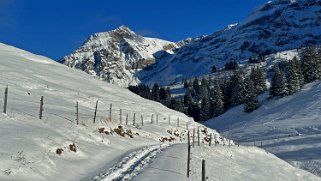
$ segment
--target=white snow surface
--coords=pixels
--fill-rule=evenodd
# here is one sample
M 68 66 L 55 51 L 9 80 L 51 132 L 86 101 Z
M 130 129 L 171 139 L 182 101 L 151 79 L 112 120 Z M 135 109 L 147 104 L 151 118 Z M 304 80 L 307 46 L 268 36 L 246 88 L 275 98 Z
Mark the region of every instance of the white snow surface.
M 321 82 L 315 82 L 305 86 L 304 89 L 294 95 L 280 99 L 264 100 L 260 108 L 250 113 L 243 113 L 243 105 L 233 108 L 222 115 L 206 122 L 205 125 L 218 130 L 225 134 L 231 135 L 230 139 L 241 140 L 242 144 L 253 145 L 255 140 L 255 145 L 260 145 L 262 140 L 263 148 L 299 168 L 305 169 L 317 175 L 321 176 L 321 158 L 319 154 L 321 149 L 320 138 L 321 140 L 321 121 L 320 117 L 321 99 Z
M 205 164 L 207 180 L 216 181 L 259 181 L 268 181 L 272 180 L 279 181 L 304 181 L 311 180 L 315 181 L 321 179 L 305 171 L 296 169 L 284 161 L 278 158 L 272 154 L 260 149 L 253 147 L 224 146 L 220 145 L 210 147 L 208 146 L 195 147 L 191 149 L 191 171 L 189 180 L 186 176 L 186 161 L 187 155 L 186 148 L 186 144 L 178 144 L 171 146 L 160 154 L 151 164 L 147 166 L 144 172 L 133 179 L 135 181 L 148 181 L 157 180 L 176 181 L 201 180 L 201 171 L 202 159 L 206 160 Z
M 203 126 L 193 122 L 185 115 L 169 109 L 158 103 L 144 99 L 120 87 L 100 81 L 81 71 L 71 69 L 54 61 L 4 44 L 0 44 L 0 90 L 4 90 L 7 84 L 9 88 L 7 114 L 0 114 L 0 180 L 35 180 L 149 180 L 164 180 L 164 173 L 171 173 L 165 176 L 169 180 L 187 180 L 183 177 L 185 168 L 186 148 L 186 124 L 189 129 L 199 127 L 204 130 Z M 206 159 L 208 164 L 207 171 L 209 179 L 228 180 L 235 180 L 237 174 L 241 180 L 296 180 L 319 180 L 319 178 L 303 170 L 297 169 L 277 158 L 271 154 L 254 147 L 221 146 L 233 142 L 222 137 L 214 130 L 206 129 L 217 138 L 220 146 L 209 148 L 203 143 L 205 135 L 201 134 L 201 147 L 192 149 L 192 175 L 190 181 L 200 177 L 199 159 Z M 122 137 L 111 130 L 120 126 L 120 109 L 122 109 L 122 128 L 133 131 L 133 139 L 126 135 Z M 38 119 L 40 96 L 44 96 L 43 120 Z M 79 125 L 76 125 L 75 106 L 77 100 L 79 104 Z M 174 137 L 176 141 L 162 143 L 158 140 L 163 137 L 169 138 Z M 97 99 L 98 105 L 96 124 L 93 123 L 94 109 Z M 112 111 L 111 120 L 109 120 L 109 107 L 112 103 Z M 99 133 L 99 128 L 104 128 L 109 134 Z M 57 147 L 63 149 L 61 155 L 56 154 Z M 75 144 L 76 152 L 71 151 L 70 144 Z M 128 125 L 124 125 L 127 113 L 129 116 Z M 133 116 L 135 112 L 136 122 L 133 126 Z M 159 118 L 159 123 L 155 124 L 157 114 Z M 141 114 L 144 120 L 144 126 L 141 122 Z M 222 166 L 225 170 L 217 172 Z M 1 97 L 0 106 L 4 103 Z M 179 117 L 179 125 L 176 124 Z M 170 124 L 168 118 L 170 114 Z

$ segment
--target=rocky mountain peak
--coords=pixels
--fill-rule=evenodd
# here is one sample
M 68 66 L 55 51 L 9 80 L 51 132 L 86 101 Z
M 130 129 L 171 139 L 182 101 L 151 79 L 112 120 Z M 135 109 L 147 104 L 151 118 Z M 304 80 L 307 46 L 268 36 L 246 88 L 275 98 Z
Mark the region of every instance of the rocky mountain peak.
M 116 29 L 111 31 L 96 33 L 92 35 L 84 42 L 82 46 L 77 49 L 70 55 L 64 57 L 61 62 L 70 67 L 80 69 L 90 74 L 108 82 L 127 87 L 130 84 L 135 84 L 139 81 L 133 76 L 136 72 L 138 70 L 155 62 L 154 54 L 160 51 L 164 51 L 169 49 L 168 47 L 176 47 L 174 43 L 158 39 L 150 38 L 146 38 L 135 33 L 129 28 L 125 26 L 121 26 Z

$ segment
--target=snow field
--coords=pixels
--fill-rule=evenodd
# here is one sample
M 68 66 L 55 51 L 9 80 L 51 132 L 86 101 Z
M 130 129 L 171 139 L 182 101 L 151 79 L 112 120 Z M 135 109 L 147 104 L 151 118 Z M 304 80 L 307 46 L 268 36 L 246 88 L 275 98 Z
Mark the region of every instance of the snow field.
M 305 86 L 302 90 L 294 95 L 279 99 L 265 100 L 259 109 L 249 114 L 244 113 L 241 106 L 235 107 L 224 114 L 207 122 L 206 125 L 222 132 L 222 134 L 227 134 L 232 135 L 234 140 L 240 140 L 241 144 L 252 145 L 255 140 L 257 145 L 262 141 L 263 143 L 263 148 L 288 162 L 294 166 L 307 170 L 316 175 L 321 175 L 321 160 L 319 156 L 319 152 L 321 148 L 320 139 L 321 132 L 320 109 L 320 96 L 321 86 L 320 82 L 315 82 Z
M 64 66 L 49 59 L 26 52 L 0 43 L 0 90 L 4 90 L 7 85 L 9 86 L 7 114 L 0 114 L 0 146 L 0 180 L 50 180 L 54 178 L 58 180 L 76 180 L 94 175 L 116 158 L 132 150 L 151 145 L 159 144 L 159 138 L 172 136 L 166 131 L 172 129 L 178 129 L 183 135 L 187 122 L 191 128 L 199 125 L 193 122 L 185 115 L 169 109 L 159 104 L 142 98 L 133 94 L 127 90 L 99 81 L 84 73 Z M 127 135 L 121 136 L 112 131 L 119 126 L 120 110 L 122 108 L 122 126 L 126 131 L 130 130 L 133 134 L 133 139 Z M 44 103 L 43 120 L 38 119 L 40 100 L 40 96 L 44 96 Z M 95 103 L 98 99 L 98 107 L 96 125 L 93 122 Z M 76 104 L 77 100 L 79 104 L 79 126 L 76 125 Z M 99 128 L 104 128 L 113 134 L 99 133 Z M 109 107 L 112 103 L 112 121 L 109 120 Z M 70 150 L 70 144 L 76 144 L 76 153 Z M 61 155 L 56 154 L 57 147 L 63 149 Z M 167 120 L 170 115 L 174 125 L 169 125 Z M 154 124 L 150 124 L 151 114 L 154 114 Z M 132 125 L 134 112 L 136 116 L 136 124 Z M 176 128 L 176 122 L 178 117 L 180 121 L 180 127 Z M 141 114 L 146 122 L 141 127 Z M 129 115 L 127 127 L 125 123 L 127 113 Z M 1 108 L 3 104 L 3 93 L 0 99 Z M 159 123 L 155 124 L 157 114 L 159 118 Z M 181 141 L 178 136 L 175 141 Z
M 9 86 L 8 103 L 8 114 L 0 114 L 0 180 L 36 180 L 127 180 L 186 180 L 185 174 L 186 144 L 175 144 L 186 142 L 186 123 L 189 130 L 200 128 L 202 146 L 198 147 L 197 142 L 192 150 L 192 167 L 191 180 L 199 180 L 200 159 L 206 159 L 208 179 L 231 180 L 258 180 L 284 178 L 291 180 L 319 180 L 315 176 L 304 171 L 296 169 L 272 155 L 256 148 L 249 147 L 223 146 L 233 142 L 223 138 L 219 140 L 220 146 L 209 148 L 205 139 L 211 133 L 220 137 L 217 132 L 201 125 L 193 122 L 185 115 L 169 109 L 160 104 L 142 98 L 133 94 L 127 90 L 97 80 L 82 72 L 70 69 L 49 59 L 26 52 L 0 43 L 0 90 L 4 90 L 7 84 Z M 38 119 L 40 96 L 44 96 L 44 112 L 42 121 Z M 76 125 L 75 105 L 78 100 L 79 106 L 79 125 Z M 151 114 L 160 116 L 158 124 L 150 124 Z M 98 109 L 96 123 L 93 123 L 94 109 L 98 99 Z M 146 122 L 143 127 L 140 122 L 141 114 Z M 125 124 L 127 112 L 129 116 L 129 125 Z M 136 116 L 136 125 L 132 123 L 134 112 Z M 110 121 L 109 108 L 112 103 L 112 113 Z M 122 124 L 119 124 L 120 120 L 120 109 L 122 109 Z M 56 153 L 58 148 L 63 150 L 60 155 Z M 0 105 L 3 105 L 3 97 L 0 97 Z M 181 125 L 176 125 L 178 117 Z M 227 168 L 223 171 L 215 172 L 222 168 Z M 159 146 L 160 144 L 171 145 L 171 146 Z M 171 125 L 168 119 L 169 114 L 171 119 Z M 264 174 L 271 169 L 270 174 Z M 274 173 L 280 177 L 273 177 Z M 74 143 L 75 149 L 71 147 Z M 176 139 L 170 142 L 165 140 L 171 140 Z

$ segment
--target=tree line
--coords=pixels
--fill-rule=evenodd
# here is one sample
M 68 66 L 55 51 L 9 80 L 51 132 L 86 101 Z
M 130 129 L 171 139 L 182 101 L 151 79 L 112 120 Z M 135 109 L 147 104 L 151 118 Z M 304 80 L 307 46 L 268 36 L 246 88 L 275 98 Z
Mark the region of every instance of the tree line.
M 170 108 L 184 113 L 194 118 L 195 121 L 205 121 L 222 114 L 230 108 L 243 104 L 243 108 L 244 112 L 251 112 L 259 108 L 260 104 L 258 96 L 267 90 L 266 77 L 262 69 L 258 66 L 253 66 L 248 73 L 237 65 L 235 61 L 226 63 L 226 68 L 232 72 L 231 75 L 223 78 L 218 78 L 214 80 L 210 80 L 203 77 L 200 81 L 197 77 L 191 80 L 184 80 L 185 95 L 180 97 L 172 97 L 170 87 L 160 87 L 156 82 L 151 89 L 147 85 L 130 86 L 129 90 L 145 98 L 159 102 Z M 295 57 L 288 61 L 275 64 L 272 73 L 270 91 L 269 89 L 270 98 L 291 95 L 301 89 L 304 84 L 321 79 L 321 54 L 320 49 L 313 47 L 303 48 L 299 58 Z M 261 62 L 265 61 L 264 55 L 256 58 L 252 58 L 250 63 Z
M 296 57 L 289 61 L 284 64 L 280 63 L 275 65 L 273 71 L 274 73 L 271 82 L 270 95 L 273 97 L 282 97 L 294 94 L 295 93 L 302 88 L 304 84 L 312 82 L 321 79 L 321 53 L 320 48 L 314 47 L 308 47 L 304 48 L 300 54 L 300 60 Z

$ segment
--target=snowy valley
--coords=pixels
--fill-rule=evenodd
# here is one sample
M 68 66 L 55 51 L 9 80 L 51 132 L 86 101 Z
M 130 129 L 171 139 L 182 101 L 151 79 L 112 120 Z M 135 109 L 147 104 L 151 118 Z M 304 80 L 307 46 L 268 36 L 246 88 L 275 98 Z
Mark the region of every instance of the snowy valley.
M 272 180 L 281 181 L 321 181 L 321 67 L 321 0 L 273 0 L 256 8 L 243 21 L 228 26 L 209 35 L 204 35 L 175 42 L 142 36 L 124 25 L 110 31 L 91 34 L 84 43 L 70 54 L 56 61 L 0 42 L 0 92 L 0 105 L 3 110 L 0 116 L 0 181 L 40 180 L 121 181 L 129 180 L 138 181 L 155 181 L 160 180 L 173 181 L 202 180 L 202 160 L 206 160 L 205 175 L 208 181 L 268 181 Z M 192 145 L 190 156 L 188 152 L 188 145 Z
M 1 127 L 0 170 L 0 180 L 124 180 L 128 179 L 145 180 L 160 180 L 165 173 L 168 180 L 195 180 L 200 177 L 200 164 L 202 159 L 206 159 L 209 165 L 207 175 L 212 180 L 258 180 L 314 180 L 319 180 L 319 178 L 305 171 L 297 169 L 269 153 L 258 148 L 243 146 L 227 146 L 232 141 L 219 137 L 216 131 L 208 129 L 217 139 L 220 145 L 209 147 L 205 140 L 203 132 L 201 138 L 202 142 L 200 147 L 192 148 L 191 175 L 190 179 L 186 179 L 186 131 L 199 127 L 203 130 L 203 126 L 194 122 L 189 118 L 182 114 L 166 108 L 160 104 L 139 97 L 122 88 L 95 79 L 89 75 L 79 71 L 70 69 L 45 57 L 35 55 L 16 48 L 1 44 L 0 48 L 1 66 L 1 86 L 3 90 L 9 85 L 7 114 L 2 114 L 0 120 Z M 44 96 L 44 108 L 42 120 L 38 119 L 40 96 Z M 75 122 L 76 104 L 77 100 L 79 104 L 79 126 Z M 98 99 L 98 105 L 96 123 L 93 122 L 95 104 Z M 118 135 L 116 130 L 121 126 L 124 130 L 124 136 Z M 173 142 L 160 142 L 163 138 L 175 138 Z M 120 124 L 120 109 L 123 109 L 122 124 Z M 109 107 L 111 103 L 113 107 L 110 121 Z M 133 126 L 133 116 L 136 112 L 136 122 Z M 223 171 L 210 171 L 214 168 L 223 169 Z M 170 134 L 170 130 L 177 130 L 176 134 Z M 145 121 L 143 126 L 140 117 L 142 115 Z M 126 126 L 126 114 L 130 115 Z M 156 114 L 159 120 L 156 125 Z M 168 119 L 169 114 L 171 118 L 171 124 Z M 63 74 L 65 79 L 60 79 Z M 180 123 L 176 122 L 179 117 Z M 152 124 L 152 113 L 154 115 Z M 61 153 L 57 150 L 61 148 Z

